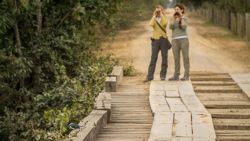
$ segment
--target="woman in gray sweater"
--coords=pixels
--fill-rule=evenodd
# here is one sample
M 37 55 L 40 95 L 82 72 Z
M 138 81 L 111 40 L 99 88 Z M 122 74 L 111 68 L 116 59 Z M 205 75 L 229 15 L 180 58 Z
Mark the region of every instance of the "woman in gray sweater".
M 179 80 L 180 70 L 180 52 L 182 52 L 183 61 L 184 67 L 185 70 L 184 75 L 181 79 L 182 81 L 189 80 L 189 72 L 190 68 L 189 55 L 189 42 L 187 32 L 187 17 L 184 16 L 185 10 L 183 5 L 179 4 L 175 5 L 175 10 L 176 12 L 171 20 L 170 27 L 170 28 L 172 31 L 172 49 L 174 58 L 175 68 L 174 75 L 168 80 L 170 81 L 174 81 Z

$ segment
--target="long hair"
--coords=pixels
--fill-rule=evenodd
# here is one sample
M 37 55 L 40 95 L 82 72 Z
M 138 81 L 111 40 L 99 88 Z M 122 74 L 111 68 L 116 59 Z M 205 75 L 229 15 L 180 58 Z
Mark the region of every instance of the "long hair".
M 182 14 L 186 13 L 185 12 L 185 8 L 183 4 L 176 4 L 175 7 L 177 7 L 181 9 L 182 10 L 183 10 Z

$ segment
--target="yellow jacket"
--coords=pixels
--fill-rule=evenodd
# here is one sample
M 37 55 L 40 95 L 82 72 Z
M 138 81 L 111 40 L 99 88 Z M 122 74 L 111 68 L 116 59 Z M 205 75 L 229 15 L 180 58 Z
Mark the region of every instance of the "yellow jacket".
M 153 34 L 152 38 L 155 39 L 160 39 L 161 35 L 162 36 L 165 38 L 167 38 L 167 34 L 162 31 L 162 29 L 157 25 L 156 21 L 156 17 L 154 16 L 153 16 L 150 21 L 149 25 L 153 27 Z M 167 26 L 167 17 L 165 15 L 161 15 L 161 19 L 160 24 L 165 30 Z

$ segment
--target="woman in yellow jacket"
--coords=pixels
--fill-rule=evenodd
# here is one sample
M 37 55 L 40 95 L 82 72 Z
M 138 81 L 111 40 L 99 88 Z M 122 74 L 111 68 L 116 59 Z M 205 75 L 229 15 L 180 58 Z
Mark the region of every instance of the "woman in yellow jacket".
M 161 69 L 160 74 L 160 78 L 161 80 L 165 80 L 167 71 L 168 63 L 168 50 L 170 47 L 167 41 L 166 26 L 167 28 L 167 18 L 161 5 L 157 5 L 155 10 L 153 16 L 150 21 L 149 25 L 153 28 L 153 34 L 151 38 L 152 42 L 151 43 L 152 49 L 151 60 L 148 68 L 148 72 L 147 79 L 143 82 L 147 82 L 150 81 L 154 79 L 154 74 L 157 60 L 159 51 L 161 51 L 162 59 Z

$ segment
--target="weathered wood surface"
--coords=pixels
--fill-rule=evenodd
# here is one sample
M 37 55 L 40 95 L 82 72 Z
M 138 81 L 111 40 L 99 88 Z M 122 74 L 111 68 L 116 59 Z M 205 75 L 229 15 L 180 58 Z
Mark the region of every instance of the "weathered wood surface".
M 114 66 L 112 71 L 110 75 L 111 76 L 115 76 L 118 84 L 121 84 L 123 76 L 123 66 Z
M 230 74 L 231 76 L 234 80 L 239 86 L 243 91 L 249 98 L 250 100 L 250 73 L 242 73 L 240 74 Z
M 105 91 L 108 92 L 116 92 L 117 86 L 117 82 L 116 77 L 106 77 L 105 86 Z
M 149 103 L 149 91 L 148 93 L 149 85 L 147 84 L 142 84 L 142 80 L 136 82 L 129 77 L 124 77 L 121 82 L 117 87 L 117 92 L 110 92 L 112 97 L 111 102 L 111 117 L 110 121 L 107 126 L 102 129 L 101 130 L 96 139 L 96 141 L 144 141 L 148 140 L 152 125 L 152 121 L 153 119 Z M 157 96 L 155 100 L 161 100 Z
M 152 111 L 154 113 L 153 128 L 152 127 L 149 141 L 182 141 L 192 141 L 194 140 L 201 141 L 205 140 L 210 141 L 215 141 L 216 137 L 211 116 L 196 96 L 193 90 L 192 85 L 189 81 L 185 82 L 181 82 L 153 81 L 150 86 L 150 94 L 149 99 Z M 160 107 L 165 107 L 165 110 L 162 108 L 159 110 Z
M 250 140 L 250 102 L 246 92 L 250 89 L 250 74 L 231 74 L 231 75 L 223 73 L 224 74 L 215 73 L 201 72 L 197 72 L 191 76 L 192 84 L 193 84 L 194 90 L 201 101 L 205 106 L 211 114 L 213 121 L 214 126 L 216 133 L 216 140 L 221 141 L 246 141 Z M 201 81 L 204 77 L 206 79 Z M 219 85 L 213 85 L 217 83 Z M 220 79 L 217 77 L 220 76 Z

